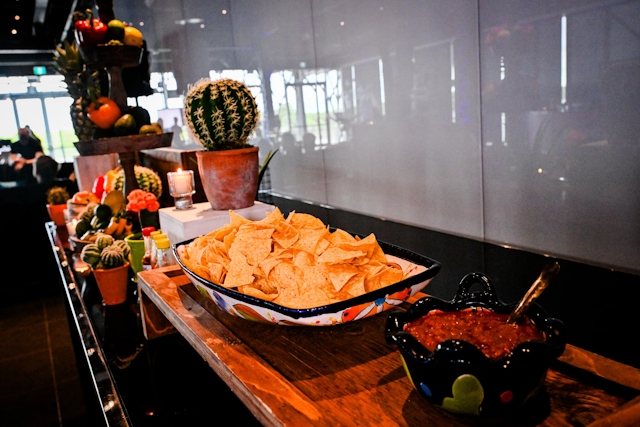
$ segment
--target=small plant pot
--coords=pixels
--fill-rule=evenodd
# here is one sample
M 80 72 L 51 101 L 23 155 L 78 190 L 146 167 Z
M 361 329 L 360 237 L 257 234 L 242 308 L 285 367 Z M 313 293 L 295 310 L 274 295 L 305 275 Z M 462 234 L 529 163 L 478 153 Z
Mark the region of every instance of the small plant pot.
M 46 206 L 50 219 L 54 222 L 56 226 L 65 226 L 66 224 L 64 213 L 65 209 L 67 208 L 67 204 L 63 204 L 55 205 L 47 204 Z
M 145 254 L 144 240 L 141 233 L 136 233 L 125 237 L 125 241 L 131 249 L 131 266 L 133 271 L 136 275 L 136 282 L 137 280 L 137 273 L 143 270 L 142 260 Z
M 127 300 L 128 280 L 129 275 L 128 270 L 131 263 L 127 262 L 122 266 L 111 269 L 100 269 L 92 270 L 105 305 L 115 305 L 123 303 Z
M 199 172 L 206 196 L 214 211 L 242 209 L 253 206 L 257 192 L 259 167 L 258 152 L 258 147 L 252 147 L 234 150 L 212 151 L 196 151 Z

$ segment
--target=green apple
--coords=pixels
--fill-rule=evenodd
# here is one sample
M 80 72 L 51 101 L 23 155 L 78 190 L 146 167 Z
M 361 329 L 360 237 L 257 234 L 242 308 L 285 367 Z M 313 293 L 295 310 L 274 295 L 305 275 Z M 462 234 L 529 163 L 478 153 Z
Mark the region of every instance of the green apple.
M 109 21 L 107 26 L 106 39 L 107 41 L 116 40 L 122 42 L 125 36 L 125 27 L 123 22 L 114 18 L 113 20 Z

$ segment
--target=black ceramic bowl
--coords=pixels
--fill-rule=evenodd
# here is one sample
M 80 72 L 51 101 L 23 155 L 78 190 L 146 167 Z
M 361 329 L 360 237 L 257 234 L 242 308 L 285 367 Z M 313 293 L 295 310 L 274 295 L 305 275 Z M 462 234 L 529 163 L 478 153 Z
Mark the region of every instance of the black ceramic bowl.
M 489 359 L 476 345 L 460 340 L 442 341 L 432 353 L 413 336 L 404 330 L 406 324 L 420 318 L 433 310 L 449 312 L 470 309 L 483 310 L 487 309 L 500 314 L 510 314 L 516 304 L 504 304 L 497 298 L 491 280 L 483 273 L 470 273 L 461 280 L 457 294 L 452 301 L 446 301 L 430 296 L 417 300 L 406 312 L 394 311 L 388 315 L 385 330 L 387 342 L 397 344 L 405 370 L 415 389 L 427 400 L 452 413 L 493 417 L 506 415 L 519 407 L 539 390 L 544 382 L 550 361 L 563 354 L 566 342 L 562 321 L 550 318 L 538 304 L 534 303 L 525 314 L 538 331 L 543 333 L 544 340 L 527 341 L 518 345 L 505 356 L 499 359 Z M 473 284 L 481 284 L 482 292 L 470 292 Z

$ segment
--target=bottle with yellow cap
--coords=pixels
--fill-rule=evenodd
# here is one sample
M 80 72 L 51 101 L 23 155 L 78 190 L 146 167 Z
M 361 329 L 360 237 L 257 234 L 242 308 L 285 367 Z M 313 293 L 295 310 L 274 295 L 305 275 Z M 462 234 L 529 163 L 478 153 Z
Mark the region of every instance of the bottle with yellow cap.
M 164 237 L 162 238 L 158 238 L 155 240 L 157 251 L 157 268 L 160 268 L 176 264 L 174 257 L 171 251 L 169 238 Z
M 159 229 L 150 233 L 151 241 L 151 251 L 150 264 L 152 269 L 157 267 L 157 248 L 155 242 L 158 237 L 167 236 Z

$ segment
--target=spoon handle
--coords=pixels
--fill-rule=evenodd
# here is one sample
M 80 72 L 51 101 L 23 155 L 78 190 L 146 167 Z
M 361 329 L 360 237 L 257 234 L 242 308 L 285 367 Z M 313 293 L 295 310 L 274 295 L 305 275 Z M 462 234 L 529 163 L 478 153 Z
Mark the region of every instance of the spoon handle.
M 520 301 L 507 320 L 507 324 L 514 324 L 518 322 L 529 307 L 541 294 L 545 290 L 553 276 L 555 276 L 560 269 L 558 262 L 553 262 L 546 265 L 541 272 L 539 276 L 529 289 L 525 295 Z

